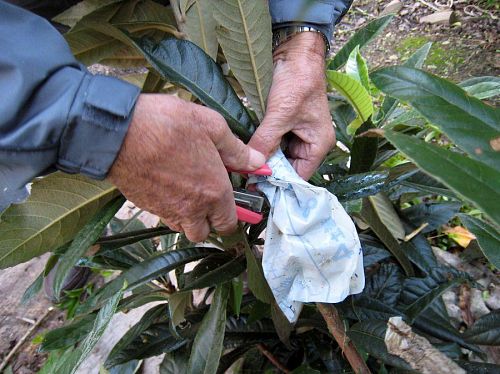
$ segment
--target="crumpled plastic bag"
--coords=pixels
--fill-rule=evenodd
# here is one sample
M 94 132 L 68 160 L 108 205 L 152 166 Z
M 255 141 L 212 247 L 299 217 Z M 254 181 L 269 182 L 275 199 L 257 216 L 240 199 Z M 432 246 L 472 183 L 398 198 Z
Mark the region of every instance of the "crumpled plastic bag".
M 335 196 L 325 189 L 311 185 L 299 177 L 280 149 L 269 159 L 268 164 L 274 173 L 268 178 L 260 177 L 249 182 L 257 182 L 257 188 L 267 196 L 271 206 L 266 233 L 263 258 L 263 268 L 265 277 L 280 308 L 291 323 L 297 320 L 304 302 L 314 302 L 335 303 L 343 301 L 348 295 L 360 293 L 364 287 L 363 257 L 360 242 L 353 222 Z

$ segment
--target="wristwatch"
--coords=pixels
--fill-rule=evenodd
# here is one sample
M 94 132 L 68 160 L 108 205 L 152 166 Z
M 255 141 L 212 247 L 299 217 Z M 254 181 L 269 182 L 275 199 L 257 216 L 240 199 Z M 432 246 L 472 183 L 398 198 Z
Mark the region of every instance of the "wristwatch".
M 299 33 L 306 32 L 314 32 L 319 33 L 322 37 L 325 43 L 325 56 L 327 56 L 330 50 L 330 43 L 328 39 L 324 33 L 318 29 L 310 26 L 305 26 L 291 25 L 289 26 L 281 27 L 273 31 L 272 49 L 273 53 L 277 47 L 289 40 L 295 35 Z

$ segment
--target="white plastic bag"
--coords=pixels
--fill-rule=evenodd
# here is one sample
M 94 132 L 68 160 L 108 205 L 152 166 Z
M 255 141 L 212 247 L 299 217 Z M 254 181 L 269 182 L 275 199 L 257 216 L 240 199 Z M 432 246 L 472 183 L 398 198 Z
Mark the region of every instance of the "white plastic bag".
M 360 293 L 364 287 L 363 257 L 359 240 L 354 224 L 335 196 L 325 189 L 311 185 L 299 177 L 282 152 L 278 151 L 268 162 L 273 172 L 271 177 L 257 179 L 257 186 L 268 198 L 271 208 L 267 228 L 264 248 L 263 263 L 264 274 L 280 308 L 291 323 L 298 319 L 303 302 L 315 302 L 336 303 L 345 299 L 348 295 Z

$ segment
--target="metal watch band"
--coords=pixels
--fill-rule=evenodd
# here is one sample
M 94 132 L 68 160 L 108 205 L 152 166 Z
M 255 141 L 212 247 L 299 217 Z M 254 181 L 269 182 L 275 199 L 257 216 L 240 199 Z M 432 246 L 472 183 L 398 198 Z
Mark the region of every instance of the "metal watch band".
M 327 56 L 330 50 L 330 43 L 328 39 L 325 34 L 321 31 L 313 27 L 307 26 L 299 26 L 292 25 L 279 28 L 273 31 L 273 38 L 272 47 L 273 53 L 277 47 L 289 40 L 295 35 L 299 33 L 306 32 L 314 32 L 319 33 L 322 37 L 325 43 L 325 56 Z

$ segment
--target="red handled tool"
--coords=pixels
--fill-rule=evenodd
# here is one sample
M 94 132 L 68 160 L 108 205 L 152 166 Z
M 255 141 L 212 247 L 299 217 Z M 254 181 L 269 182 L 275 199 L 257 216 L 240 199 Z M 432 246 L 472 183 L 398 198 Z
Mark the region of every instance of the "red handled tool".
M 253 192 L 242 189 L 234 189 L 233 192 L 236 204 L 237 217 L 240 221 L 252 224 L 257 224 L 261 222 L 263 218 L 262 211 L 263 206 L 266 199 L 257 192 Z M 254 171 L 237 171 L 229 169 L 227 170 L 230 171 L 245 174 L 268 176 L 272 175 L 272 171 L 267 164 Z

